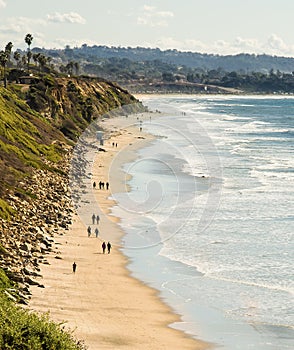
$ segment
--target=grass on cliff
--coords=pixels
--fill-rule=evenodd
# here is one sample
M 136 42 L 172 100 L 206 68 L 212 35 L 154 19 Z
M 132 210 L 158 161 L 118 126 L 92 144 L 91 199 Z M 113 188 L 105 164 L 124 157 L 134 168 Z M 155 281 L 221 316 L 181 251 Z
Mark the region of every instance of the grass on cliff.
M 18 160 L 20 164 L 22 164 L 37 167 L 40 162 L 40 156 L 48 157 L 50 160 L 56 158 L 61 158 L 51 144 L 52 139 L 59 137 L 53 132 L 51 127 L 47 121 L 43 119 L 27 106 L 25 102 L 21 100 L 14 94 L 8 91 L 1 90 L 0 93 L 0 108 L 1 112 L 0 133 L 0 146 L 1 154 L 7 154 Z M 52 135 L 50 136 L 50 130 Z
M 51 321 L 48 314 L 39 315 L 23 309 L 10 300 L 9 300 L 4 291 L 11 287 L 11 283 L 1 268 L 0 271 L 0 349 L 5 350 L 85 350 L 86 348 L 84 344 L 76 340 L 69 331 L 64 330 L 62 324 L 58 324 Z
M 63 142 L 64 138 L 60 131 L 50 125 L 48 121 L 29 107 L 24 100 L 15 93 L 15 89 L 10 90 L 0 87 L 0 174 L 0 217 L 9 220 L 13 210 L 5 200 L 9 191 L 17 190 L 22 179 L 30 175 L 33 168 L 41 169 L 48 168 L 48 161 L 56 163 L 62 159 L 62 151 L 54 141 L 58 140 Z M 55 171 L 53 168 L 49 170 Z M 55 170 L 58 171 L 58 166 Z
M 16 212 L 8 205 L 6 201 L 0 198 L 0 217 L 6 220 L 9 220 L 11 215 L 12 215 Z

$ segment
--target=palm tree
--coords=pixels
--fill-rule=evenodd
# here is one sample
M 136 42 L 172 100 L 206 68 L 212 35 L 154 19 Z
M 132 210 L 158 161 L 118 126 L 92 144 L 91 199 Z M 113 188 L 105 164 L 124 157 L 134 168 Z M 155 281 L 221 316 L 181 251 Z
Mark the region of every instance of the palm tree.
M 27 64 L 27 61 L 25 53 L 21 58 L 21 63 L 24 68 Z
M 19 67 L 19 63 L 21 56 L 19 52 L 17 51 L 15 51 L 13 57 L 16 62 L 17 67 Z
M 0 63 L 3 69 L 3 75 L 4 85 L 5 89 L 7 87 L 6 76 L 6 66 L 8 59 L 8 54 L 7 52 L 2 50 L 1 52 L 0 50 Z
M 47 60 L 46 56 L 42 54 L 40 54 L 40 56 L 38 58 L 39 66 L 41 71 L 41 66 L 42 68 L 42 69 L 46 66 Z
M 76 74 L 77 75 L 78 75 L 80 67 L 79 68 L 79 63 L 78 62 L 74 62 L 74 66 Z
M 32 56 L 30 48 L 30 46 L 33 40 L 33 36 L 31 34 L 27 34 L 25 37 L 25 41 L 28 46 L 28 50 L 27 54 L 28 60 L 28 70 L 29 72 L 29 68 L 30 60 Z
M 30 61 L 32 57 L 32 52 L 30 51 L 28 51 L 27 54 L 28 70 L 29 73 L 29 67 Z
M 40 53 L 36 53 L 32 55 L 32 57 L 37 67 L 39 60 L 39 58 L 41 54 Z
M 28 46 L 28 50 L 30 50 L 30 46 L 33 40 L 33 36 L 31 34 L 27 34 L 25 37 L 25 41 Z
M 8 42 L 6 46 L 5 47 L 5 51 L 7 54 L 8 58 L 8 62 L 10 62 L 11 54 L 13 45 L 12 42 Z
M 73 60 L 72 62 L 71 60 L 66 66 L 66 70 L 69 75 L 72 75 L 74 64 Z
M 47 63 L 50 69 L 54 69 L 54 66 L 52 62 L 52 57 L 48 56 L 47 59 Z

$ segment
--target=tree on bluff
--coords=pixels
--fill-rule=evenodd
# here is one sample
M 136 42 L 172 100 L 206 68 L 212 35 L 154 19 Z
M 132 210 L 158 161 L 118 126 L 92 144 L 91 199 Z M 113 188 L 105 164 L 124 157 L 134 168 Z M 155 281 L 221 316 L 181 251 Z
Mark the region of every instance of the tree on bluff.
M 1 66 L 3 69 L 3 73 L 4 87 L 6 88 L 7 85 L 6 80 L 6 65 L 8 61 L 8 54 L 7 52 L 2 50 L 1 52 L 0 50 L 0 62 Z
M 28 71 L 29 73 L 29 69 L 30 61 L 32 57 L 32 55 L 30 47 L 33 40 L 33 36 L 31 34 L 27 34 L 25 37 L 25 42 L 28 46 L 27 59 L 28 57 Z

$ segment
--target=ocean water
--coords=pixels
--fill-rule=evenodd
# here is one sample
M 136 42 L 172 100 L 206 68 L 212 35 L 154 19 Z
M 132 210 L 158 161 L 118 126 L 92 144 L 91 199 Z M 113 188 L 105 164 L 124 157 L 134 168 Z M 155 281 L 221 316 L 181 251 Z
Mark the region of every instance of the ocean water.
M 215 344 L 216 348 L 231 350 L 294 349 L 293 267 L 294 247 L 293 241 L 294 221 L 294 97 L 218 96 L 147 97 L 143 102 L 152 110 L 160 110 L 163 116 L 141 122 L 143 129 L 157 136 L 156 140 L 139 151 L 137 160 L 125 166 L 125 171 L 133 176 L 129 180 L 130 192 L 115 195 L 118 205 L 113 208 L 113 214 L 121 217 L 121 225 L 126 233 L 123 242 L 123 251 L 130 259 L 129 269 L 135 277 L 159 290 L 161 296 L 181 317 L 181 322 L 171 325 L 196 337 Z

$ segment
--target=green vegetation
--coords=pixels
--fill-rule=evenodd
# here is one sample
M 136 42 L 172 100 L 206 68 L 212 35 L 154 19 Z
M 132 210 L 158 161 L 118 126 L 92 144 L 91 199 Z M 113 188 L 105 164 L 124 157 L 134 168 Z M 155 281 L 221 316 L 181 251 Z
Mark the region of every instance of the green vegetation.
M 241 69 L 237 71 L 227 71 L 221 68 L 215 69 L 193 68 L 182 65 L 178 65 L 162 62 L 157 60 L 149 61 L 135 62 L 125 58 L 105 58 L 99 59 L 92 63 L 84 63 L 82 69 L 88 74 L 93 74 L 101 76 L 107 79 L 114 80 L 134 92 L 141 92 L 159 89 L 164 84 L 170 84 L 165 86 L 166 90 L 170 87 L 178 90 L 179 92 L 203 90 L 204 86 L 210 85 L 222 88 L 234 88 L 244 92 L 267 93 L 294 93 L 294 76 L 292 72 L 283 72 L 271 69 L 269 72 L 258 72 Z
M 99 46 L 89 46 L 85 44 L 80 47 L 71 48 L 67 46 L 62 50 L 35 48 L 31 51 L 53 56 L 52 63 L 57 65 L 60 71 L 69 74 L 77 73 L 101 77 L 108 80 L 115 81 L 133 92 L 147 92 L 151 91 L 160 92 L 217 92 L 216 88 L 204 90 L 205 86 L 210 85 L 220 87 L 220 92 L 229 92 L 231 88 L 238 89 L 242 92 L 259 93 L 294 93 L 294 77 L 293 72 L 294 58 L 265 55 L 243 54 L 225 56 L 190 52 L 183 52 L 176 50 L 165 50 L 146 48 L 141 47 L 131 48 Z M 73 68 L 78 66 L 78 70 Z
M 68 150 L 68 146 L 73 144 L 90 122 L 101 114 L 125 104 L 130 104 L 138 102 L 126 91 L 114 84 L 101 80 L 84 77 L 80 78 L 72 78 L 63 77 L 51 68 L 46 66 L 50 73 L 41 72 L 35 67 L 31 65 L 29 70 L 34 71 L 33 79 L 27 78 L 29 83 L 23 84 L 16 83 L 9 80 L 6 87 L 0 87 L 0 108 L 1 112 L 0 125 L 0 169 L 2 176 L 0 183 L 0 197 L 6 196 L 6 189 L 15 187 L 21 179 L 30 175 L 33 168 L 40 169 L 44 168 L 59 171 L 57 164 Z M 9 217 L 7 210 L 1 209 L 0 217 Z M 12 68 L 7 68 L 9 73 L 16 70 L 11 62 Z M 28 44 L 33 39 L 28 36 Z M 65 148 L 58 145 L 64 144 Z
M 61 324 L 57 324 L 49 320 L 49 315 L 37 315 L 21 308 L 7 298 L 3 291 L 4 287 L 9 286 L 9 280 L 0 268 L 0 349 L 7 350 L 43 350 L 81 350 L 86 349 L 84 344 L 74 339 L 71 333 L 63 329 Z
M 13 215 L 14 215 L 15 211 L 2 199 L 0 197 L 0 217 L 6 220 L 10 220 L 10 216 Z
M 67 46 L 63 49 L 51 49 L 31 48 L 33 38 L 30 34 L 24 41 L 29 45 L 26 51 L 16 50 L 12 56 L 12 43 L 8 43 L 5 48 L 0 54 L 0 69 L 2 66 L 2 76 L 5 85 L 17 80 L 24 74 L 24 70 L 35 75 L 68 76 L 89 75 L 116 82 L 132 92 L 164 91 L 169 92 L 214 92 L 218 90 L 204 90 L 205 86 L 210 85 L 220 87 L 220 92 L 225 92 L 225 89 L 237 89 L 241 92 L 258 93 L 294 93 L 294 77 L 293 72 L 294 58 L 265 55 L 243 54 L 225 56 L 173 50 L 164 50 L 138 47 L 132 48 L 97 46 L 89 46 L 85 44 L 80 47 L 71 48 Z M 37 93 L 31 85 L 30 92 L 30 106 L 37 109 L 45 103 L 51 109 L 52 117 L 58 112 L 58 107 L 48 91 L 48 84 L 45 83 L 42 93 Z M 86 120 L 92 112 L 90 105 L 81 107 Z M 67 135 L 75 135 L 74 131 L 70 130 Z M 41 85 L 36 87 L 39 92 L 43 89 Z M 101 95 L 102 99 L 107 96 Z
M 0 190 L 0 194 L 2 198 L 0 217 L 9 219 L 11 212 L 8 206 L 4 204 L 4 199 L 7 189 L 16 186 L 19 181 L 23 178 L 29 176 L 33 168 L 43 168 L 48 166 L 47 161 L 58 162 L 62 157 L 62 152 L 51 142 L 54 140 L 64 140 L 62 134 L 57 130 L 53 129 L 48 122 L 29 107 L 15 92 L 15 90 L 5 89 L 0 87 L 0 108 L 1 112 L 0 127 L 0 169 L 1 173 Z
M 62 159 L 64 151 L 56 140 L 66 143 L 67 141 L 59 130 L 50 124 L 42 115 L 37 113 L 27 105 L 26 101 L 22 99 L 23 93 L 14 85 L 9 84 L 6 88 L 0 87 L 0 108 L 1 112 L 0 125 L 0 169 L 1 173 L 0 188 L 0 217 L 8 222 L 15 216 L 16 212 L 5 199 L 8 193 L 21 197 L 26 197 L 32 200 L 36 198 L 34 194 L 25 190 L 19 185 L 24 177 L 29 177 L 34 168 L 46 169 L 50 166 L 51 171 L 60 171 L 57 166 L 55 170 L 53 164 L 58 162 Z M 17 295 L 14 291 L 18 287 L 10 282 L 9 276 L 0 267 L 0 349 L 26 349 L 30 350 L 34 349 L 79 350 L 85 349 L 84 345 L 73 338 L 71 333 L 64 330 L 61 324 L 57 324 L 49 320 L 49 315 L 38 315 L 25 310 L 15 304 L 18 299 Z M 0 255 L 5 256 L 6 250 L 0 243 Z M 45 78 L 46 83 L 51 79 Z
M 75 143 L 91 121 L 98 118 L 112 109 L 125 105 L 132 105 L 133 111 L 138 111 L 137 100 L 126 91 L 115 84 L 101 79 L 85 77 L 73 77 L 73 73 L 79 74 L 79 63 L 71 62 L 65 65 L 64 72 L 56 71 L 50 57 L 39 52 L 34 52 L 31 48 L 33 37 L 30 33 L 24 37 L 28 47 L 24 54 L 19 50 L 12 52 L 13 43 L 8 43 L 0 54 L 0 78 L 3 82 L 0 87 L 0 237 L 0 349 L 23 350 L 21 349 L 80 350 L 85 349 L 85 345 L 73 338 L 71 332 L 65 331 L 64 324 L 57 324 L 49 320 L 49 315 L 37 315 L 18 306 L 17 303 L 27 303 L 28 283 L 24 282 L 26 287 L 16 284 L 23 280 L 25 259 L 34 259 L 34 265 L 39 263 L 32 257 L 25 258 L 17 247 L 19 243 L 29 243 L 32 236 L 30 219 L 35 215 L 34 221 L 38 223 L 46 217 L 46 213 L 36 213 L 34 207 L 44 199 L 42 193 L 51 190 L 49 182 L 56 174 L 67 175 L 68 158 Z M 46 178 L 45 186 L 40 193 L 34 189 L 40 185 L 40 178 L 43 174 Z M 61 223 L 52 215 L 52 225 Z M 33 242 L 37 245 L 42 238 L 34 237 Z M 60 191 L 55 188 L 55 194 Z M 70 78 L 64 73 L 71 74 Z
M 11 283 L 9 279 L 6 275 L 4 271 L 0 268 L 0 293 L 2 293 L 6 289 L 12 287 Z M 0 244 L 0 252 L 3 253 L 5 252 L 5 250 Z M 0 294 L 1 296 L 2 294 Z

